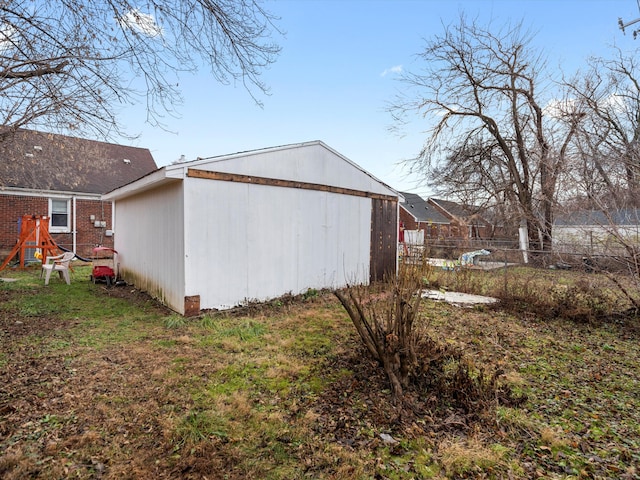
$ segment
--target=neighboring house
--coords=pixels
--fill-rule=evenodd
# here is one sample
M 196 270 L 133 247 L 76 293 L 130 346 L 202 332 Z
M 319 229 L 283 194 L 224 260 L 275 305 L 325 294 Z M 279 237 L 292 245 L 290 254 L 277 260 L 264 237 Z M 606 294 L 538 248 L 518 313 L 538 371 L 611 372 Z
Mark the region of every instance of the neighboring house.
M 487 239 L 493 236 L 492 226 L 487 220 L 483 218 L 478 207 L 469 205 L 464 205 L 454 202 L 445 200 L 430 198 L 428 201 L 429 205 L 433 207 L 449 220 L 448 235 L 443 236 L 454 237 L 462 239 Z
M 248 301 L 273 299 L 288 293 L 299 294 L 311 289 L 334 288 L 378 279 L 387 273 L 395 273 L 397 267 L 398 193 L 320 141 L 314 141 L 180 163 L 164 167 L 135 182 L 108 193 L 102 198 L 115 204 L 115 247 L 119 253 L 119 271 L 124 280 L 147 292 L 181 314 L 192 315 L 203 309 L 227 309 Z
M 83 256 L 89 256 L 94 245 L 101 244 L 112 247 L 111 229 L 112 211 L 111 202 L 102 200 L 100 195 L 133 181 L 157 169 L 149 150 L 29 130 L 19 130 L 0 142 L 0 261 L 10 252 L 18 240 L 20 229 L 19 224 L 23 215 L 34 215 L 47 216 L 50 222 L 49 231 L 58 244 Z
M 621 255 L 627 255 L 624 244 L 640 246 L 640 209 L 621 209 L 608 211 L 596 210 L 586 210 L 556 216 L 552 232 L 553 250 L 562 253 Z
M 400 204 L 400 221 L 405 232 L 421 230 L 425 232 L 424 235 L 425 240 L 432 238 L 437 238 L 448 237 L 450 233 L 450 220 L 441 213 L 441 212 L 418 195 L 413 193 L 401 192 L 401 194 L 404 199 Z

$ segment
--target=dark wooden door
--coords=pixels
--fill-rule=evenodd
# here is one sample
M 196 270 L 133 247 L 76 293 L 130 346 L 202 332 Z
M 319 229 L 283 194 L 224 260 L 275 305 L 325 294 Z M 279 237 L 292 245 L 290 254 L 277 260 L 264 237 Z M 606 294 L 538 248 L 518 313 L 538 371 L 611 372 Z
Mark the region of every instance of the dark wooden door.
M 397 262 L 397 200 L 379 199 L 373 198 L 372 203 L 371 238 L 370 267 L 370 281 L 373 282 L 382 280 L 389 275 L 395 275 Z

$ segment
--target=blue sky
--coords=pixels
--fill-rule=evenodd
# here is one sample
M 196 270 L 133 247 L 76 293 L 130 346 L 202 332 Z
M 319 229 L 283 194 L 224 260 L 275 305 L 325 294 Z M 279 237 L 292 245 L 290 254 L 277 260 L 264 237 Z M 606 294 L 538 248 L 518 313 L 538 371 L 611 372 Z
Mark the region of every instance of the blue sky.
M 605 55 L 609 45 L 616 44 L 624 49 L 640 48 L 640 37 L 634 41 L 631 34 L 623 35 L 616 24 L 620 16 L 626 21 L 640 18 L 637 0 L 466 0 L 268 0 L 264 6 L 282 19 L 277 23 L 286 36 L 274 39 L 283 47 L 276 63 L 263 73 L 262 80 L 270 87 L 271 96 L 259 96 L 264 105 L 261 109 L 241 85 L 219 85 L 205 69 L 195 76 L 182 76 L 180 81 L 185 103 L 179 107 L 180 118 L 166 118 L 165 122 L 171 133 L 145 125 L 144 108 L 130 108 L 123 119 L 128 130 L 141 136 L 131 145 L 149 148 L 159 166 L 167 165 L 184 155 L 187 160 L 313 140 L 321 140 L 393 188 L 429 196 L 421 178 L 408 176 L 402 162 L 417 154 L 422 144 L 425 125 L 418 119 L 408 126 L 403 137 L 388 132 L 392 121 L 386 107 L 401 86 L 397 70 L 418 71 L 420 64 L 416 57 L 430 37 L 443 31 L 443 25 L 457 22 L 461 12 L 483 24 L 491 22 L 497 25 L 521 20 L 536 33 L 535 44 L 547 53 L 549 66 L 560 65 L 569 74 L 581 66 L 588 55 Z

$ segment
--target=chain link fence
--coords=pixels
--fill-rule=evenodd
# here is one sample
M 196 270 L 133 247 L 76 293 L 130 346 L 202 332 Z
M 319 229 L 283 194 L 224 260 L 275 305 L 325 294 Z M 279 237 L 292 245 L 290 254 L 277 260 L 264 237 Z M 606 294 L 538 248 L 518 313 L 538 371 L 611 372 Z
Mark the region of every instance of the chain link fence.
M 549 251 L 534 250 L 530 249 L 525 251 L 518 247 L 518 242 L 511 239 L 493 239 L 489 240 L 471 239 L 428 240 L 423 244 L 399 244 L 399 254 L 401 262 L 412 263 L 422 262 L 425 258 L 436 259 L 435 265 L 460 265 L 463 254 L 475 251 L 484 250 L 489 251 L 489 255 L 479 257 L 476 266 L 490 268 L 505 266 L 521 265 L 533 268 L 577 270 L 586 272 L 601 271 L 631 273 L 637 272 L 640 259 L 635 250 L 617 249 L 607 253 L 589 253 L 588 246 L 573 245 L 570 249 L 566 246 Z

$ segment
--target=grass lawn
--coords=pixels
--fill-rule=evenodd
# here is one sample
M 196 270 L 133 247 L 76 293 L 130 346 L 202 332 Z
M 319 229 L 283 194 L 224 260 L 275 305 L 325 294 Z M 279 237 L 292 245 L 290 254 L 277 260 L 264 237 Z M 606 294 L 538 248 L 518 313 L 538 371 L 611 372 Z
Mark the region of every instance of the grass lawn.
M 89 267 L 75 267 L 70 287 L 54 277 L 46 287 L 37 270 L 3 271 L 0 276 L 17 280 L 0 284 L 0 477 L 7 479 L 43 478 L 160 479 L 354 479 L 493 478 L 502 479 L 559 478 L 640 479 L 640 330 L 637 323 L 573 323 L 556 319 L 541 319 L 530 313 L 514 314 L 487 307 L 468 309 L 427 301 L 423 302 L 419 329 L 439 341 L 464 349 L 470 364 L 489 371 L 502 370 L 501 382 L 522 400 L 517 403 L 499 402 L 479 416 L 437 401 L 438 392 L 425 389 L 412 392 L 434 408 L 417 412 L 394 407 L 384 375 L 368 358 L 347 315 L 333 294 L 312 291 L 295 299 L 284 298 L 226 315 L 207 314 L 187 320 L 160 306 L 131 286 L 108 287 L 89 282 Z

